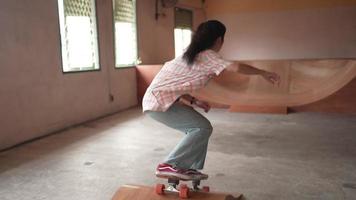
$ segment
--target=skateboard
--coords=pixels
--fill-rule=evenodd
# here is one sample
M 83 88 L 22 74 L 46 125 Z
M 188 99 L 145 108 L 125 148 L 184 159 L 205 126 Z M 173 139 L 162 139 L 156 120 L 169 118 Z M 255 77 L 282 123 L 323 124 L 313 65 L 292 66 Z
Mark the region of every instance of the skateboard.
M 202 188 L 199 187 L 202 180 L 206 180 L 204 179 L 183 179 L 173 176 L 156 176 L 160 178 L 168 179 L 168 183 L 167 187 L 163 184 L 158 183 L 155 188 L 155 192 L 160 195 L 162 195 L 167 192 L 168 193 L 174 193 L 178 194 L 180 198 L 185 199 L 189 198 L 191 192 L 209 192 L 210 190 L 211 189 L 207 186 L 203 186 Z M 181 184 L 180 185 L 180 181 L 188 182 L 191 181 L 193 187 L 188 187 L 188 185 L 183 183 Z

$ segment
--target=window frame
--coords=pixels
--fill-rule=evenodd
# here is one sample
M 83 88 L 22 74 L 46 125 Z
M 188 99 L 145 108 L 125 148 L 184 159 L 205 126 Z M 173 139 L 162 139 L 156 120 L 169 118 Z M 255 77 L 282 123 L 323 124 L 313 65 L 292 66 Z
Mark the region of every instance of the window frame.
M 92 67 L 87 67 L 79 68 L 83 70 L 78 70 L 78 68 L 77 68 L 73 68 L 76 70 L 70 71 L 64 71 L 63 52 L 63 43 L 62 39 L 61 28 L 59 4 L 59 0 L 55 0 L 57 1 L 57 5 L 58 21 L 57 19 L 59 30 L 59 41 L 60 47 L 59 45 L 60 58 L 60 62 L 62 74 L 84 73 L 89 72 L 96 72 L 101 71 L 101 59 L 99 34 L 100 34 L 99 28 L 97 6 L 97 0 L 92 0 L 94 1 L 95 11 L 95 19 L 96 37 L 94 38 L 97 42 L 97 50 L 96 48 L 98 59 L 98 68 Z M 64 7 L 64 0 L 62 0 L 63 5 Z
M 134 1 L 134 9 L 135 15 L 134 13 L 135 21 L 135 26 L 136 32 L 135 30 L 136 40 L 136 46 L 135 44 L 136 52 L 136 63 L 128 64 L 116 65 L 117 58 L 116 53 L 116 38 L 115 15 L 115 5 L 114 7 L 115 0 L 111 0 L 112 12 L 112 23 L 113 41 L 113 46 L 114 64 L 114 69 L 120 70 L 121 69 L 125 69 L 137 67 L 135 66 L 138 65 L 139 55 L 139 45 L 138 32 L 137 13 L 137 0 L 131 0 L 129 1 Z
M 174 55 L 176 55 L 175 48 L 175 35 L 174 33 L 177 26 L 176 25 L 176 13 L 175 15 L 176 9 L 180 9 L 183 10 L 188 11 L 192 14 L 191 23 L 192 26 L 190 30 L 191 30 L 192 34 L 193 37 L 194 31 L 194 11 L 195 10 L 186 8 L 184 7 L 176 6 L 174 7 L 174 11 L 173 16 L 174 16 L 173 33 L 173 43 L 174 51 Z M 184 54 L 184 51 L 183 52 Z

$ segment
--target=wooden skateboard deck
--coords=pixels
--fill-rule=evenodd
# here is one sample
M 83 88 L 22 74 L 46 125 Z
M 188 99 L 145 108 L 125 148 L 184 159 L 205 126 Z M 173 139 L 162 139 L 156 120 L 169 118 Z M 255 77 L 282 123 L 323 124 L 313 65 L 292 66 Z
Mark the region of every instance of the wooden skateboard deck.
M 165 179 L 169 180 L 168 181 L 168 185 L 162 184 L 161 183 L 157 184 L 155 189 L 156 193 L 162 195 L 166 193 L 174 193 L 178 194 L 178 196 L 184 199 L 186 199 L 190 197 L 192 192 L 209 192 L 210 188 L 208 186 L 204 186 L 202 189 L 200 186 L 202 180 L 206 180 L 208 178 L 200 179 L 184 179 L 174 176 L 161 176 L 157 175 L 157 177 Z M 187 182 L 191 181 L 193 187 L 189 187 L 186 183 L 179 184 L 182 182 Z
M 160 195 L 156 194 L 155 189 L 156 188 L 146 186 L 132 185 L 125 185 L 121 187 L 120 187 L 112 199 L 113 200 L 157 200 L 176 199 L 180 199 L 177 195 L 166 193 L 168 194 Z M 242 196 L 242 194 L 236 193 L 238 194 L 234 194 L 234 196 L 226 194 L 221 193 L 209 192 L 210 193 L 202 192 L 192 192 L 189 199 L 204 200 L 239 200 Z

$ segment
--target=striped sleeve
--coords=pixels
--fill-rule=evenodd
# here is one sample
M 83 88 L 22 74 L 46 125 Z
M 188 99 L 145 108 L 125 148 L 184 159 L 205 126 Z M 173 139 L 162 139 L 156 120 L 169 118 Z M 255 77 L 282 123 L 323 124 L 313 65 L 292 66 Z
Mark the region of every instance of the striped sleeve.
M 206 64 L 209 69 L 210 74 L 213 74 L 218 75 L 228 66 L 234 63 L 230 61 L 228 61 L 223 59 L 221 55 L 220 55 L 216 52 L 212 50 L 208 50 L 207 52 L 206 50 L 206 59 L 207 63 Z

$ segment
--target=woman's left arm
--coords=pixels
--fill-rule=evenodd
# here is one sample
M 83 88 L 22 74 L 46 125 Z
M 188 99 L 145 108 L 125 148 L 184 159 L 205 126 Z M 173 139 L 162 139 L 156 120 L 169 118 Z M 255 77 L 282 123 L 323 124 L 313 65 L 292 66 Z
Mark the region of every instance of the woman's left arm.
M 280 81 L 280 77 L 277 73 L 265 71 L 249 65 L 242 63 L 236 63 L 236 62 L 230 66 L 226 67 L 227 71 L 231 71 L 243 74 L 250 75 L 261 75 L 264 79 L 273 84 L 275 84 L 279 85 Z

